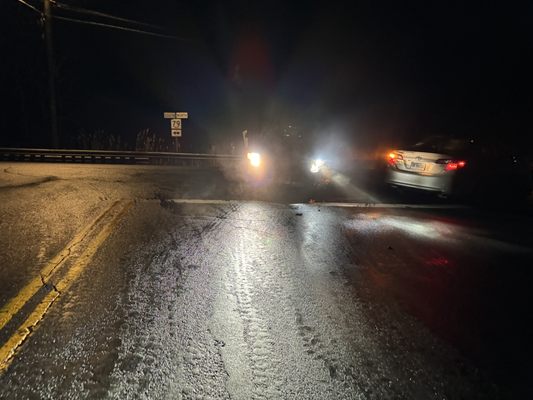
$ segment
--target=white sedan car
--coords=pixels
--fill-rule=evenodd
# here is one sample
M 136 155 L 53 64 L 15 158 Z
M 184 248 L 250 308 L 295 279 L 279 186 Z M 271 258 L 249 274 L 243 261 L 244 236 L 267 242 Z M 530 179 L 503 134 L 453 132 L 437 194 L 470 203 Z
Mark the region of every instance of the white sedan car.
M 501 146 L 482 145 L 471 139 L 457 139 L 435 136 L 419 142 L 412 146 L 392 151 L 388 155 L 387 183 L 392 186 L 411 188 L 434 192 L 444 196 L 457 195 L 467 195 L 498 192 L 505 195 L 524 194 L 528 193 L 531 187 L 531 178 L 526 166 L 517 155 Z

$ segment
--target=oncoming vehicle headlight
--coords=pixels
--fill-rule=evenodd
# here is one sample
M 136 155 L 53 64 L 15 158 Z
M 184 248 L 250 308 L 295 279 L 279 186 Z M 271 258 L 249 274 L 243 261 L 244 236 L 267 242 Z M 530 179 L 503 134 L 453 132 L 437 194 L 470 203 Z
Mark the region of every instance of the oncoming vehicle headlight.
M 261 164 L 261 155 L 258 153 L 253 152 L 247 154 L 247 157 L 253 167 L 259 167 Z
M 312 161 L 310 169 L 311 173 L 318 173 L 323 166 L 325 165 L 324 161 L 320 159 L 317 159 Z

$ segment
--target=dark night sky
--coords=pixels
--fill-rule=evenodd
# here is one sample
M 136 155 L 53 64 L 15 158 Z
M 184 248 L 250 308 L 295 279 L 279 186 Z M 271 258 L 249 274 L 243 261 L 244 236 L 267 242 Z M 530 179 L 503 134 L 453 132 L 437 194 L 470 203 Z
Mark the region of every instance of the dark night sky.
M 168 136 L 167 122 L 162 117 L 162 111 L 189 111 L 190 117 L 184 127 L 186 149 L 201 150 L 212 140 L 239 140 L 239 132 L 246 128 L 257 131 L 271 131 L 290 123 L 311 134 L 343 136 L 353 143 L 372 145 L 435 133 L 482 136 L 532 145 L 532 97 L 533 3 L 445 2 L 420 1 L 416 2 L 253 2 L 243 1 L 217 2 L 157 0 L 152 1 L 60 0 L 64 3 L 162 26 L 166 32 L 184 40 L 170 40 L 56 20 L 53 27 L 58 69 L 58 87 L 62 146 L 75 146 L 78 133 L 102 130 L 131 141 L 137 132 L 147 127 L 160 136 Z M 1 145 L 48 146 L 46 64 L 39 15 L 15 0 L 3 0 L 5 21 L 0 32 L 2 39 L 2 85 L 5 101 L 0 115 Z M 64 11 L 60 15 L 76 18 L 104 20 Z M 27 1 L 40 7 L 39 0 Z

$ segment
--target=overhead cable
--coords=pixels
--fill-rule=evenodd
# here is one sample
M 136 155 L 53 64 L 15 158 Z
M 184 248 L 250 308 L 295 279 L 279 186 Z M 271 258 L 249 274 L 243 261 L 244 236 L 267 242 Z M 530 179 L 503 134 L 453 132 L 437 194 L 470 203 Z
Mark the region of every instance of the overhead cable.
M 187 40 L 176 36 L 163 34 L 136 29 L 127 27 L 120 26 L 97 22 L 65 17 L 56 15 L 53 15 L 54 20 L 55 19 L 85 24 L 104 27 L 112 29 L 122 30 L 132 32 L 153 36 L 171 39 L 184 41 Z
M 119 17 L 109 14 L 97 11 L 86 9 L 65 4 L 56 1 L 52 4 L 57 8 L 74 12 L 96 16 L 115 20 L 128 23 L 133 24 L 149 27 L 162 30 L 163 28 L 159 26 L 129 19 L 121 17 Z
M 38 9 L 32 5 L 23 0 L 16 0 L 19 2 L 33 10 L 42 15 L 42 11 Z

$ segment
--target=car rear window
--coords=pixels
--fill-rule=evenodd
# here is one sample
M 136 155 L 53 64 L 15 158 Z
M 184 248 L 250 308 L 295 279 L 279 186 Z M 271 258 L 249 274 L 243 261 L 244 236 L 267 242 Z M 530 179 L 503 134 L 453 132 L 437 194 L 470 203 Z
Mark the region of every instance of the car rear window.
M 410 146 L 408 146 L 407 150 L 424 152 L 445 153 L 445 154 L 452 153 L 452 154 L 463 153 L 469 149 L 470 145 L 469 140 L 465 139 L 458 139 L 435 136 L 436 137 L 430 137 L 420 141 Z

